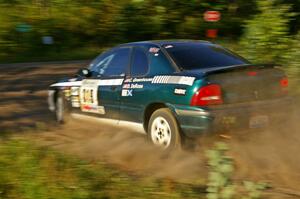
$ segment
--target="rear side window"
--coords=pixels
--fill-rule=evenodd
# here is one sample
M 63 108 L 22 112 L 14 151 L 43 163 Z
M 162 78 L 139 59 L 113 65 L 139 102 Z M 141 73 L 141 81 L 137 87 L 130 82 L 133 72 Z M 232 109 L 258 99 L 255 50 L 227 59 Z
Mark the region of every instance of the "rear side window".
M 177 65 L 181 68 L 185 70 L 190 70 L 206 68 L 220 67 L 236 65 L 248 64 L 249 62 L 243 58 L 233 53 L 228 50 L 217 45 L 212 44 L 200 43 L 175 43 L 177 44 L 167 45 L 164 46 L 169 55 L 171 56 Z
M 133 56 L 133 59 L 131 69 L 131 75 L 134 76 L 140 76 L 144 75 L 148 72 L 149 66 L 147 54 L 142 50 L 144 49 L 139 48 L 135 48 Z

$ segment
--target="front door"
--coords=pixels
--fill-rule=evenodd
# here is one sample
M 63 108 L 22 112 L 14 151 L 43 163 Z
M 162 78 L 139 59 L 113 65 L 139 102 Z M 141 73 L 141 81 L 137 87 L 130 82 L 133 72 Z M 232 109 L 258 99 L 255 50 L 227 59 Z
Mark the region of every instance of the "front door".
M 93 62 L 91 66 L 92 76 L 89 78 L 83 80 L 80 89 L 80 99 L 81 105 L 80 107 L 82 112 L 85 113 L 97 114 L 99 117 L 103 117 L 113 119 L 119 119 L 120 107 L 120 103 L 121 89 L 124 79 L 129 63 L 130 58 L 131 48 L 118 48 L 103 54 Z

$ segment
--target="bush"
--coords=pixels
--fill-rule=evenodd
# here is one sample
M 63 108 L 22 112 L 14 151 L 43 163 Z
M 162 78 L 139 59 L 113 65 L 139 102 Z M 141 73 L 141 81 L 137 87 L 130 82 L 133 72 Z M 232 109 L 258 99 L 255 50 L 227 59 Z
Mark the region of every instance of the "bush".
M 283 65 L 286 65 L 287 67 L 287 73 L 290 79 L 290 82 L 291 90 L 296 91 L 297 95 L 298 94 L 300 93 L 299 85 L 300 81 L 300 42 L 299 44 L 300 38 L 300 31 L 294 38 L 292 43 L 288 52 L 287 62 Z
M 245 26 L 244 33 L 240 41 L 240 43 L 243 49 L 242 52 L 244 55 L 252 61 L 261 63 L 266 62 L 273 63 L 275 62 L 280 63 L 284 63 L 287 57 L 287 52 L 289 48 L 291 40 L 289 33 L 289 23 L 291 19 L 295 14 L 290 12 L 291 6 L 289 5 L 281 5 L 275 4 L 275 0 L 256 0 L 259 13 L 254 16 L 251 20 L 247 20 Z
M 229 148 L 225 143 L 218 143 L 215 145 L 215 149 L 207 151 L 207 156 L 209 160 L 208 162 L 209 168 L 209 175 L 207 187 L 207 199 L 232 199 L 236 198 L 249 199 L 257 199 L 261 198 L 261 191 L 265 189 L 268 185 L 264 183 L 256 183 L 249 181 L 244 181 L 241 187 L 233 181 L 234 170 L 233 159 L 226 155 Z

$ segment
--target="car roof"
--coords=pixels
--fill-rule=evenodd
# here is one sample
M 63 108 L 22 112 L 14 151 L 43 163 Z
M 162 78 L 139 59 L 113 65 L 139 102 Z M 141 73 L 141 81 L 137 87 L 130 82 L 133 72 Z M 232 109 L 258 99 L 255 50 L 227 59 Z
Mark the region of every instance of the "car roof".
M 132 42 L 119 45 L 118 47 L 127 46 L 135 46 L 152 45 L 150 44 L 154 45 L 163 46 L 168 44 L 169 45 L 175 44 L 190 43 L 210 43 L 212 42 L 201 40 L 152 40 L 148 41 L 144 41 Z

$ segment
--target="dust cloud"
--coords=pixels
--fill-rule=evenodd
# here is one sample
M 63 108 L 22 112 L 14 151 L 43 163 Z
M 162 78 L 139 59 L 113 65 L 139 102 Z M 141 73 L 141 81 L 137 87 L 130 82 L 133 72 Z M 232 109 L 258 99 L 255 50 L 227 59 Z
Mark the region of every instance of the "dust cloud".
M 299 111 L 296 111 L 294 115 L 289 117 L 282 124 L 278 124 L 262 131 L 257 131 L 253 132 L 247 131 L 240 137 L 234 137 L 228 141 L 231 149 L 231 156 L 235 159 L 237 170 L 237 178 L 241 180 L 249 178 L 255 181 L 261 181 L 270 182 L 274 187 L 289 188 L 300 191 L 300 154 L 299 156 L 300 148 L 300 130 L 299 115 Z
M 70 123 L 58 129 L 41 133 L 37 137 L 36 133 L 34 140 L 43 145 L 53 147 L 64 153 L 75 154 L 82 158 L 92 161 L 103 161 L 127 171 L 137 174 L 151 176 L 155 178 L 168 178 L 176 181 L 185 182 L 192 182 L 205 179 L 207 174 L 207 169 L 203 157 L 187 151 L 175 151 L 171 153 L 164 152 L 159 148 L 154 146 L 146 140 L 146 135 L 130 130 L 123 129 L 116 127 L 109 126 L 103 123 L 87 121 L 79 122 L 78 119 L 73 119 Z
M 170 154 L 165 153 L 156 147 L 152 145 L 146 140 L 146 136 L 129 130 L 118 128 L 97 122 L 86 121 L 80 122 L 74 119 L 68 124 L 57 129 L 39 134 L 38 138 L 34 135 L 36 140 L 41 144 L 53 147 L 63 152 L 71 154 L 75 154 L 82 158 L 92 161 L 103 161 L 116 166 L 124 170 L 141 175 L 151 176 L 157 178 L 169 178 L 176 181 L 183 182 L 192 182 L 206 179 L 208 170 L 204 153 L 211 148 L 214 142 L 221 141 L 228 143 L 230 149 L 229 154 L 234 160 L 236 168 L 235 179 L 238 181 L 250 180 L 264 182 L 269 182 L 273 187 L 287 188 L 295 190 L 299 190 L 300 184 L 300 157 L 298 154 L 300 150 L 299 123 L 298 123 L 300 116 L 295 114 L 292 118 L 287 118 L 289 121 L 275 127 L 271 127 L 267 129 L 248 130 L 237 132 L 231 132 L 230 139 L 223 139 L 216 136 L 207 138 L 201 141 L 201 146 L 195 151 L 176 151 Z

